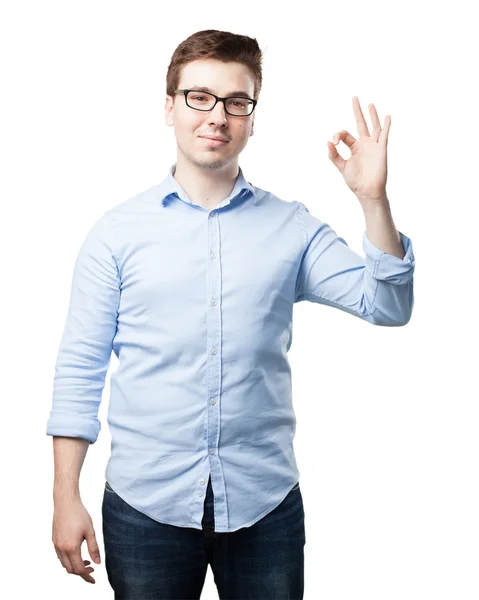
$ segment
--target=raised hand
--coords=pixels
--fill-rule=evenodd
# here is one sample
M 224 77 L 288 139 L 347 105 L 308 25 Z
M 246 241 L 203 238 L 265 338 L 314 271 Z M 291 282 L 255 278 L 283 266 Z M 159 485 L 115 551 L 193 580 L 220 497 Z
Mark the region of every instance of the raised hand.
M 377 202 L 382 203 L 386 197 L 387 159 L 387 145 L 391 119 L 390 115 L 386 115 L 382 129 L 374 103 L 369 105 L 369 109 L 373 127 L 372 134 L 369 133 L 368 127 L 360 106 L 358 96 L 353 96 L 353 109 L 356 120 L 359 136 L 357 140 L 348 131 L 342 130 L 334 135 L 332 143 L 328 141 L 328 156 L 342 174 L 347 184 L 360 201 L 364 208 Z M 351 151 L 351 157 L 347 159 L 342 159 L 335 146 L 342 140 Z

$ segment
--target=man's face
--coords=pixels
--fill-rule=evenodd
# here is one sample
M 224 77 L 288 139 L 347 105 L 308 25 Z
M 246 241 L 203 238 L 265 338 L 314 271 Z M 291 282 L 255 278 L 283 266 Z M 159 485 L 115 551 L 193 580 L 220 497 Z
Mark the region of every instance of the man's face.
M 254 114 L 247 116 L 233 116 L 226 113 L 223 102 L 219 101 L 211 111 L 201 111 L 190 108 L 186 105 L 184 93 L 166 97 L 165 116 L 166 124 L 174 127 L 178 147 L 188 160 L 202 168 L 214 170 L 220 169 L 236 159 L 247 143 L 249 136 L 253 134 Z M 224 62 L 214 59 L 199 59 L 186 64 L 182 69 L 178 89 L 195 89 L 199 87 L 206 87 L 217 96 L 226 97 L 234 95 L 230 92 L 243 91 L 253 100 L 254 82 L 249 70 L 245 65 L 235 62 Z M 200 136 L 211 135 L 227 138 L 228 142 L 217 146 Z

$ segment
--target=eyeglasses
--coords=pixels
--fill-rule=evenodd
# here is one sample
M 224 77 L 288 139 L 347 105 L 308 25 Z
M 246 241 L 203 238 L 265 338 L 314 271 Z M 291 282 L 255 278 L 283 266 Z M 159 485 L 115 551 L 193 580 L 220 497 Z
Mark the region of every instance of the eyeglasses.
M 196 90 L 176 89 L 173 94 L 177 94 L 184 93 L 186 104 L 191 108 L 202 111 L 210 111 L 215 107 L 218 101 L 222 101 L 225 107 L 225 111 L 229 114 L 235 116 L 247 116 L 251 115 L 257 103 L 257 100 L 241 97 L 229 97 L 225 98 L 219 97 L 213 94 Z

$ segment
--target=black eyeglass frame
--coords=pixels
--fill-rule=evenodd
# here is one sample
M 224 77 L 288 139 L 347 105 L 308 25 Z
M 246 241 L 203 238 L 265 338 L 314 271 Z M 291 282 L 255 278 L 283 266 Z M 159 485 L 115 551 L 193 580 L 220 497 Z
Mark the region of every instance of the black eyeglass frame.
M 204 112 L 208 112 L 214 109 L 219 100 L 223 102 L 226 113 L 232 116 L 239 117 L 246 117 L 250 116 L 254 111 L 257 104 L 258 100 L 252 99 L 247 97 L 235 96 L 225 97 L 225 98 L 217 96 L 210 92 L 205 92 L 201 90 L 189 89 L 177 89 L 172 93 L 177 94 L 183 93 L 185 98 L 185 102 L 187 106 L 195 110 L 199 110 Z M 187 96 L 188 92 L 195 92 L 195 91 L 199 93 L 208 94 L 215 98 L 215 104 L 209 109 L 202 109 L 189 105 L 187 101 Z M 243 115 L 233 114 L 229 112 L 226 106 L 226 100 L 230 99 L 235 98 L 247 100 L 253 103 L 253 107 L 250 113 Z

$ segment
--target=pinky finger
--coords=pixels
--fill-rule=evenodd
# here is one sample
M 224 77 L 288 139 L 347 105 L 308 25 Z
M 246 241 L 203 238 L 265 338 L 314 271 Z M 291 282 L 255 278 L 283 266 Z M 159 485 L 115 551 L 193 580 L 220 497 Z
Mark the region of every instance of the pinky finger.
M 384 121 L 384 126 L 381 131 L 378 141 L 382 143 L 387 144 L 389 131 L 391 123 L 391 117 L 390 115 L 386 115 Z

